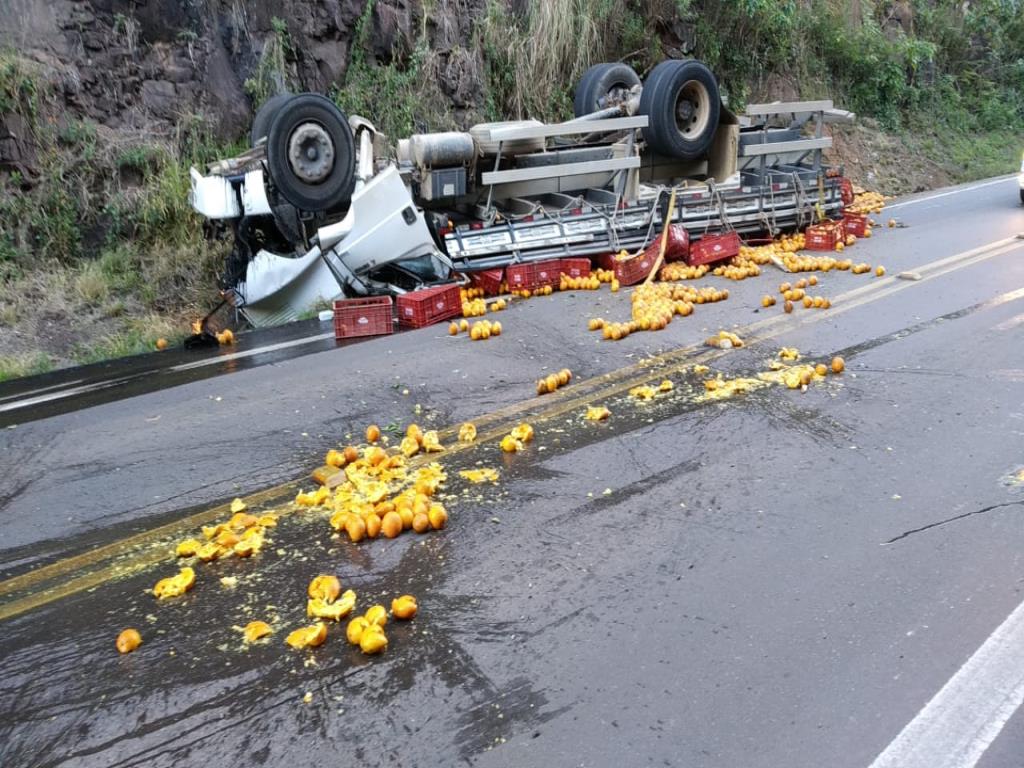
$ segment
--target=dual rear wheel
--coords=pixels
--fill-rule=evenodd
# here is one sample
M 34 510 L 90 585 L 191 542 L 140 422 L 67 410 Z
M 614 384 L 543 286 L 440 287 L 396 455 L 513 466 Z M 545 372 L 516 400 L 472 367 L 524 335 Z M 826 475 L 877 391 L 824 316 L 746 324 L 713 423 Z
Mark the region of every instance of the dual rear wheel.
M 719 123 L 721 99 L 717 81 L 710 69 L 699 60 L 666 60 L 653 68 L 643 83 L 638 112 L 648 117 L 648 126 L 642 133 L 649 147 L 660 154 L 683 160 L 700 159 L 710 148 Z M 621 103 L 641 80 L 627 64 L 605 63 L 593 66 L 584 73 L 577 88 L 574 101 L 574 113 L 579 117 Z
M 272 181 L 283 199 L 298 209 L 305 211 L 327 211 L 343 207 L 350 201 L 355 181 L 355 151 L 353 134 L 345 115 L 332 101 L 318 94 L 306 93 L 300 95 L 280 94 L 268 100 L 254 117 L 251 136 L 253 146 L 265 139 L 268 170 Z

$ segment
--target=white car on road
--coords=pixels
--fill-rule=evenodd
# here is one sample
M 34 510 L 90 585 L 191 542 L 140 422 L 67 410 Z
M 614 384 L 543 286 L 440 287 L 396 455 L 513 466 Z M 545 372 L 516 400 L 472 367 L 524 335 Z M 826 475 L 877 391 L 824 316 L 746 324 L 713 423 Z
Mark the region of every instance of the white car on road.
M 1020 173 L 1018 177 L 1018 182 L 1020 193 L 1021 203 L 1024 204 L 1024 153 L 1022 153 L 1022 160 L 1021 164 Z

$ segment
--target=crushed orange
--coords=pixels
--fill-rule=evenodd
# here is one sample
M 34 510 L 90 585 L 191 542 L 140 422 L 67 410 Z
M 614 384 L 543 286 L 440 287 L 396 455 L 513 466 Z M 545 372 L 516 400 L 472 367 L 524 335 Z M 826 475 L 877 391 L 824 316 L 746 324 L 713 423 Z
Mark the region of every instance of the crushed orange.
M 266 622 L 258 620 L 247 623 L 243 630 L 244 641 L 250 644 L 255 642 L 264 637 L 273 633 L 272 627 Z
M 335 601 L 341 593 L 341 585 L 340 581 L 336 576 L 328 574 L 322 574 L 313 578 L 307 588 L 308 598 L 321 600 L 328 603 Z
M 327 626 L 320 621 L 315 624 L 294 630 L 286 638 L 285 642 L 292 647 L 298 649 L 317 647 L 323 644 L 327 637 Z
M 186 567 L 181 569 L 177 575 L 159 580 L 153 588 L 153 594 L 159 599 L 163 599 L 182 595 L 193 587 L 195 582 L 195 574 L 193 568 Z

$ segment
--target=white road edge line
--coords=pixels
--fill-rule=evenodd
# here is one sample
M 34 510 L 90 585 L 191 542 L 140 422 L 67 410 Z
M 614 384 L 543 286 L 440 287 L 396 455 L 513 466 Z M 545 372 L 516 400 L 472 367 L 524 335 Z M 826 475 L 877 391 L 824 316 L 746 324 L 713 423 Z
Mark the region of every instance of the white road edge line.
M 304 338 L 268 345 L 250 350 L 231 353 L 170 367 L 165 371 L 172 372 L 179 372 L 223 363 L 232 360 L 249 357 L 320 341 L 334 337 L 333 331 Z M 0 413 L 17 410 L 31 406 L 58 400 L 92 391 L 96 391 L 120 384 L 136 377 L 130 376 L 71 387 L 54 392 L 26 397 L 7 403 L 0 402 Z M 155 371 L 157 375 L 163 371 Z
M 1024 701 L 1024 603 L 1021 603 L 918 714 L 871 764 L 870 768 L 973 768 Z
M 264 346 L 250 350 L 222 355 L 193 362 L 176 365 L 168 369 L 174 372 L 194 369 L 207 366 L 220 364 L 227 361 L 249 357 L 324 340 L 335 337 L 333 332 L 330 332 Z
M 1015 177 L 1011 175 L 980 183 L 962 187 L 922 197 L 891 204 L 886 204 L 884 210 L 889 210 L 905 206 L 912 205 L 960 193 L 979 189 L 990 186 L 1007 182 Z

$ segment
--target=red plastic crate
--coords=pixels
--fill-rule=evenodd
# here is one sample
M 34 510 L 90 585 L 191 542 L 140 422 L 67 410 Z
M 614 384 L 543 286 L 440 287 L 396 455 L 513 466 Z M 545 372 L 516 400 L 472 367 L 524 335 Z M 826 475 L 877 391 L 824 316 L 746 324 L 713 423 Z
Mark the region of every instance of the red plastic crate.
M 336 300 L 333 305 L 335 338 L 338 339 L 389 334 L 393 333 L 392 308 L 393 301 L 389 296 Z
M 844 233 L 851 234 L 859 238 L 864 236 L 866 231 L 868 218 L 867 215 L 861 214 L 845 213 L 843 221 Z
M 829 221 L 821 224 L 809 226 L 806 230 L 805 237 L 805 248 L 809 250 L 826 251 L 831 251 L 835 249 L 836 244 L 846 239 L 842 221 Z
M 550 260 L 546 261 L 511 265 L 506 269 L 506 277 L 508 285 L 511 290 L 532 290 L 549 285 L 553 286 L 557 285 L 559 280 L 561 260 Z
M 843 177 L 840 182 L 840 193 L 841 201 L 844 206 L 852 204 L 855 198 L 852 182 L 850 179 Z
M 471 285 L 481 288 L 486 296 L 493 296 L 501 294 L 501 286 L 504 280 L 504 269 L 499 268 L 470 273 Z
M 627 259 L 615 261 L 614 268 L 615 277 L 621 285 L 626 286 L 634 285 L 644 280 L 650 273 L 660 251 L 660 242 L 656 242 L 654 246 L 650 246 L 640 255 Z
M 668 241 L 666 245 L 665 258 L 665 263 L 680 261 L 684 261 L 688 258 L 690 249 L 690 239 L 689 234 L 684 225 L 680 224 L 673 224 L 669 226 Z M 659 237 L 654 241 L 659 249 L 655 252 L 656 256 L 660 249 L 661 237 Z
M 615 262 L 615 253 L 607 253 L 605 254 L 600 254 L 592 257 L 592 261 L 596 264 L 598 268 L 608 270 L 614 270 Z
M 399 295 L 397 299 L 399 325 L 406 327 L 419 328 L 431 325 L 461 314 L 461 299 L 458 284 L 450 284 L 423 289 Z
M 586 277 L 590 276 L 591 266 L 589 258 L 566 258 L 559 261 L 559 272 L 569 277 L 574 278 Z
M 712 263 L 730 258 L 739 254 L 741 242 L 737 232 L 726 232 L 715 235 L 706 235 L 701 239 L 690 246 L 687 263 L 692 266 Z

